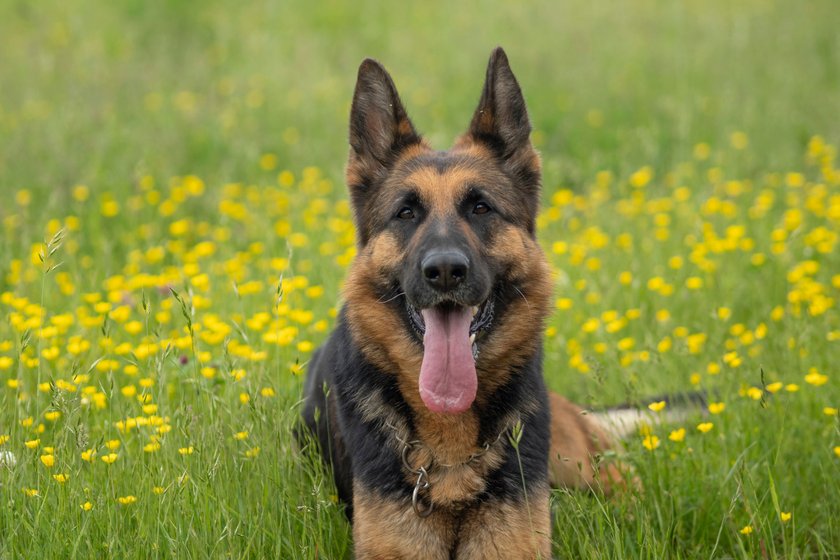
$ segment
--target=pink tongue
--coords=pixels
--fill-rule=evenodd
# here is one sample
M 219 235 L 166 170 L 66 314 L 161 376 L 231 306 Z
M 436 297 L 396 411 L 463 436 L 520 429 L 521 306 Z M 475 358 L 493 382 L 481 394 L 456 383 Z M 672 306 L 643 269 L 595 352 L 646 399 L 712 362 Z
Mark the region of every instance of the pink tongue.
M 469 331 L 472 315 L 468 307 L 459 307 L 455 309 L 442 310 L 433 308 L 421 311 L 425 324 L 424 351 L 419 380 L 420 395 L 428 409 L 437 413 L 459 413 L 467 410 L 475 399 L 477 387 L 477 378 Z

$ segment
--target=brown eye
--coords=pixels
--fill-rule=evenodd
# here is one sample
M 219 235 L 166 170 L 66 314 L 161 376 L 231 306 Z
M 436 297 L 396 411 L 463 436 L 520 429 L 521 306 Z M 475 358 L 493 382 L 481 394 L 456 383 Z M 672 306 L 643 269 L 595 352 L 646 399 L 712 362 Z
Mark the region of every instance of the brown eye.
M 479 202 L 475 204 L 473 209 L 473 213 L 480 215 L 488 213 L 490 209 L 489 205 L 483 202 Z
M 399 219 L 408 220 L 413 219 L 415 215 L 412 209 L 408 207 L 404 207 L 398 212 L 397 216 Z

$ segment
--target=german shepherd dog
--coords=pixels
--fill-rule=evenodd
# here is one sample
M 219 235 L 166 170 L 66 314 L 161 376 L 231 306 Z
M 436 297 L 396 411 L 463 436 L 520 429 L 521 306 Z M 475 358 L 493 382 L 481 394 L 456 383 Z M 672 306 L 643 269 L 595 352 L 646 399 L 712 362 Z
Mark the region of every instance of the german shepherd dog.
M 420 136 L 410 120 L 387 71 L 370 58 L 360 65 L 350 116 L 350 151 L 346 176 L 357 228 L 358 252 L 343 290 L 344 303 L 335 330 L 309 363 L 303 415 L 333 473 L 338 492 L 353 526 L 355 556 L 361 559 L 550 558 L 549 486 L 608 488 L 623 481 L 623 472 L 614 465 L 597 467 L 593 458 L 611 445 L 605 432 L 576 406 L 547 391 L 543 380 L 541 339 L 552 288 L 550 270 L 534 233 L 540 193 L 540 158 L 530 142 L 531 128 L 523 96 L 502 48 L 492 52 L 480 101 L 466 133 L 447 151 L 434 151 Z

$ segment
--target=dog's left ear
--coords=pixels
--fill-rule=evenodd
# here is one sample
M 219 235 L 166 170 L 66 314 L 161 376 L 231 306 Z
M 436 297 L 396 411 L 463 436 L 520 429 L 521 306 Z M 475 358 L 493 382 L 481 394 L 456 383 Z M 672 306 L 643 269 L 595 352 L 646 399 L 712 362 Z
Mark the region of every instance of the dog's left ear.
M 540 174 L 539 156 L 530 143 L 531 127 L 524 98 L 518 83 L 510 67 L 507 56 L 501 47 L 497 47 L 492 53 L 488 64 L 485 83 L 479 104 L 474 114 L 465 139 L 488 146 L 505 164 L 518 180 L 519 186 L 527 190 L 533 190 L 533 194 L 538 197 Z
M 387 71 L 377 62 L 371 59 L 365 59 L 360 66 L 350 114 L 349 141 L 351 146 L 350 165 L 360 167 L 363 175 L 375 175 L 377 171 L 388 168 L 405 148 L 422 141 L 412 124 L 400 99 L 393 81 Z M 375 177 L 365 177 L 368 181 Z
M 369 235 L 368 224 L 362 223 L 361 217 L 368 214 L 364 209 L 386 174 L 405 149 L 421 143 L 422 139 L 413 126 L 400 99 L 392 78 L 381 64 L 371 59 L 365 59 L 360 66 L 350 113 L 349 134 L 350 152 L 346 169 L 346 178 L 357 221 L 357 230 L 360 241 L 364 246 Z

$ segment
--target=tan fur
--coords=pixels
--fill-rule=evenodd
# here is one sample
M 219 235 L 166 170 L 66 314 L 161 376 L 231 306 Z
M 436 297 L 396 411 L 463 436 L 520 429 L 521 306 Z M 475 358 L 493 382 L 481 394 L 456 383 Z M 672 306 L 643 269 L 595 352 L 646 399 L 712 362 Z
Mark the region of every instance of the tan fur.
M 442 511 L 434 512 L 426 518 L 422 518 L 415 514 L 409 501 L 395 501 L 387 499 L 356 484 L 354 488 L 354 518 L 353 527 L 354 555 L 357 560 L 448 560 L 451 547 L 455 539 L 455 527 L 449 516 Z
M 387 125 L 392 113 L 405 114 L 396 93 L 368 116 L 376 121 L 361 123 L 366 131 L 355 138 L 365 148 L 351 151 L 346 173 L 357 220 L 359 249 L 344 287 L 346 320 L 353 341 L 372 365 L 393 376 L 412 415 L 402 416 L 384 402 L 382 394 L 358 395 L 359 410 L 366 421 L 386 424 L 391 452 L 405 452 L 409 468 L 401 470 L 410 489 L 417 479 L 411 471 L 424 467 L 430 484 L 422 499 L 434 509 L 426 518 L 416 515 L 410 497 L 364 487 L 358 479 L 353 482 L 353 531 L 356 559 L 421 559 L 479 558 L 518 559 L 551 558 L 549 487 L 544 480 L 529 480 L 527 497 L 479 497 L 487 488 L 489 475 L 504 464 L 508 432 L 493 442 L 479 441 L 479 418 L 474 409 L 453 415 L 431 413 L 419 396 L 419 374 L 423 357 L 421 344 L 407 328 L 400 310 L 384 303 L 382 294 L 392 294 L 394 282 L 406 261 L 434 226 L 442 228 L 440 234 L 455 233 L 469 245 L 472 254 L 493 264 L 494 285 L 522 297 L 513 297 L 488 330 L 478 333 L 476 367 L 478 387 L 475 401 L 479 410 L 510 378 L 511 373 L 537 355 L 551 295 L 551 273 L 544 255 L 534 236 L 539 193 L 540 158 L 527 139 L 530 129 L 520 92 L 501 50 L 492 56 L 485 90 L 469 131 L 457 140 L 444 165 L 435 164 L 436 154 L 416 135 L 407 116 L 394 122 L 394 135 L 408 138 L 411 144 L 388 143 Z M 620 464 L 599 464 L 597 457 L 612 445 L 604 431 L 578 407 L 551 393 L 550 483 L 556 486 L 611 490 L 621 485 L 630 472 Z M 415 226 L 412 239 L 402 242 L 381 225 L 393 217 L 407 187 L 419 200 L 429 219 Z M 503 217 L 492 229 L 475 229 L 459 212 L 470 187 L 485 194 Z M 500 425 L 509 427 L 521 417 L 540 411 L 541 395 L 526 396 Z M 364 109 L 371 95 L 383 94 L 361 72 L 372 67 L 368 61 L 362 66 L 355 104 Z M 513 139 L 513 143 L 501 147 L 485 137 Z
M 539 558 L 547 560 L 551 558 L 550 533 L 549 488 L 543 488 L 529 494 L 527 503 L 491 502 L 486 503 L 462 522 L 459 546 L 456 558 L 467 559 L 529 560 Z
M 531 560 L 537 558 L 550 559 L 550 525 L 548 488 L 538 489 L 528 496 L 527 504 L 496 501 L 484 502 L 464 511 L 438 508 L 427 518 L 419 518 L 411 508 L 410 503 L 388 500 L 374 492 L 357 485 L 354 489 L 354 503 L 355 507 L 353 533 L 355 557 L 359 560 L 422 559 L 434 560 L 465 559 Z M 449 553 L 458 543 L 453 557 Z
M 520 285 L 521 298 L 513 302 L 482 348 L 478 368 L 485 364 L 505 364 L 513 366 L 520 366 L 533 355 L 542 337 L 542 327 L 548 312 L 548 305 L 551 294 L 550 272 L 544 256 L 537 243 L 518 228 L 507 226 L 488 250 L 494 258 L 504 259 L 511 264 L 511 283 Z M 483 377 L 477 400 L 483 399 L 507 381 L 507 368 L 503 374 Z
M 462 463 L 470 454 L 479 451 L 477 416 L 471 411 L 458 415 L 446 415 L 434 414 L 427 409 L 420 398 L 418 383 L 420 366 L 422 361 L 422 351 L 405 330 L 399 317 L 389 307 L 381 305 L 373 289 L 376 279 L 371 277 L 371 272 L 385 265 L 373 261 L 374 257 L 381 248 L 388 245 L 388 240 L 377 237 L 358 255 L 345 286 L 346 307 L 352 335 L 367 357 L 378 367 L 397 376 L 402 394 L 415 413 L 417 434 L 440 462 L 448 464 Z
M 454 167 L 446 170 L 442 173 L 431 167 L 423 167 L 411 173 L 404 179 L 403 183 L 416 187 L 422 201 L 427 204 L 431 212 L 438 216 L 448 216 L 456 212 L 456 206 L 454 202 L 460 199 L 469 186 L 470 181 L 482 180 L 483 176 L 473 170 L 460 167 Z
M 619 462 L 607 463 L 598 465 L 597 456 L 615 446 L 601 426 L 593 419 L 587 416 L 582 409 L 555 393 L 549 392 L 551 412 L 551 437 L 549 461 L 550 480 L 553 487 L 559 487 L 585 489 L 600 489 L 607 494 L 633 486 L 639 486 L 629 466 Z
M 424 443 L 412 447 L 407 457 L 408 464 L 415 470 L 424 467 L 428 472 L 429 481 L 431 485 L 429 497 L 433 503 L 444 507 L 473 499 L 486 488 L 486 477 L 488 473 L 502 464 L 503 458 L 499 450 L 499 443 L 495 442 L 488 451 L 474 446 L 457 451 L 457 460 L 448 462 L 438 455 L 440 449 L 445 447 L 439 445 L 435 450 Z M 416 475 L 410 474 L 405 478 L 412 484 L 416 482 Z
M 431 413 L 421 401 L 418 385 L 418 374 L 422 360 L 422 351 L 402 326 L 402 319 L 390 308 L 380 304 L 377 287 L 384 288 L 388 272 L 401 265 L 403 256 L 410 248 L 400 247 L 387 232 L 371 239 L 360 251 L 351 269 L 344 290 L 351 333 L 369 360 L 382 369 L 396 374 L 403 395 L 417 417 L 416 424 L 418 434 L 440 463 L 458 464 L 480 449 L 477 418 L 472 411 L 453 416 Z M 536 351 L 551 292 L 548 266 L 536 241 L 511 224 L 497 235 L 495 244 L 485 249 L 489 256 L 507 264 L 511 271 L 511 281 L 522 281 L 522 299 L 514 302 L 506 316 L 495 328 L 489 340 L 482 347 L 482 352 L 476 365 L 481 381 L 476 399 L 480 403 L 507 381 L 510 368 L 520 365 Z M 457 166 L 442 173 L 431 167 L 424 167 L 409 174 L 406 180 L 417 188 L 424 201 L 437 216 L 451 213 L 470 182 L 482 178 L 474 170 Z M 441 498 L 456 501 L 473 496 L 484 487 L 468 478 L 463 484 L 441 484 Z M 426 148 L 416 148 L 402 160 L 414 157 Z M 474 147 L 463 148 L 481 155 L 484 150 Z M 441 476 L 448 481 L 452 475 Z

